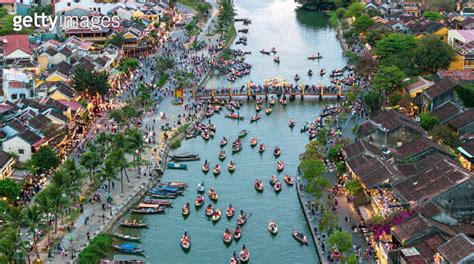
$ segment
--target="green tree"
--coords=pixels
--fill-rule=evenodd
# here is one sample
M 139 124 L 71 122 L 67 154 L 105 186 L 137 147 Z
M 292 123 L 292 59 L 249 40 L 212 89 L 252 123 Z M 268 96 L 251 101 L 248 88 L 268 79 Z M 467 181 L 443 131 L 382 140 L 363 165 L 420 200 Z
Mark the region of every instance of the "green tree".
M 352 25 L 355 32 L 359 34 L 367 32 L 367 29 L 374 24 L 374 22 L 369 16 L 365 15 L 358 16 L 355 20 Z
M 37 152 L 33 153 L 31 160 L 32 160 L 33 165 L 37 168 L 39 173 L 54 169 L 58 167 L 60 163 L 60 159 L 52 148 L 48 146 L 42 146 Z
M 450 127 L 447 125 L 439 124 L 435 126 L 429 131 L 435 140 L 443 142 L 448 145 L 454 148 L 458 147 L 460 143 L 459 138 L 456 132 Z
M 399 103 L 402 99 L 403 98 L 403 94 L 399 91 L 395 91 L 390 95 L 388 99 L 389 103 L 390 106 L 394 106 L 399 104 Z
M 121 60 L 119 65 L 117 69 L 126 74 L 128 74 L 133 71 L 139 67 L 139 61 L 135 58 L 126 58 L 122 60 Z
M 25 218 L 29 231 L 32 235 L 33 243 L 33 248 L 37 259 L 41 258 L 40 257 L 37 244 L 38 240 L 36 233 L 37 229 L 42 226 L 43 222 L 42 221 L 42 213 L 40 209 L 37 205 L 32 205 L 34 206 L 26 207 L 25 209 L 25 213 L 24 211 Z
M 156 58 L 156 70 L 161 73 L 162 73 L 174 67 L 175 62 L 172 56 L 161 56 Z
M 18 184 L 15 181 L 11 179 L 3 179 L 5 180 L 0 180 L 0 197 L 5 197 L 10 201 L 15 201 L 18 199 L 20 192 L 20 188 Z
M 327 210 L 326 209 L 323 213 L 319 222 L 319 229 L 320 229 L 329 233 L 330 234 L 334 232 L 339 226 L 338 224 L 338 220 L 337 216 L 333 213 Z
M 406 77 L 403 71 L 401 71 L 398 67 L 394 66 L 381 66 L 378 70 L 373 79 L 372 84 L 377 90 L 381 92 L 385 92 L 389 94 L 400 89 L 402 87 L 403 81 Z
M 358 264 L 359 262 L 359 261 L 356 255 L 352 254 L 346 259 L 347 264 Z
M 98 153 L 91 150 L 87 151 L 81 155 L 80 160 L 80 164 L 89 171 L 89 179 L 91 183 L 92 181 L 92 176 L 94 172 L 94 171 L 101 163 Z
M 341 147 L 339 146 L 336 146 L 329 148 L 328 152 L 327 157 L 330 161 L 334 162 L 340 159 L 341 155 Z
M 308 183 L 305 189 L 306 192 L 310 193 L 314 196 L 317 201 L 322 198 L 324 189 L 328 189 L 331 185 L 330 181 L 326 178 L 321 176 L 318 177 L 314 177 L 308 180 Z
M 424 17 L 430 20 L 437 21 L 438 21 L 444 18 L 444 15 L 440 14 L 442 13 L 430 11 L 426 11 L 424 12 L 423 13 L 423 17 Z
M 384 35 L 386 32 L 376 29 L 378 30 L 372 30 L 367 32 L 366 35 L 366 40 L 369 45 L 373 47 L 375 47 L 377 42 L 382 39 L 383 39 Z
M 364 12 L 365 5 L 361 2 L 353 2 L 355 3 L 351 3 L 347 8 L 347 10 L 345 13 L 345 17 L 347 18 L 351 17 L 355 17 L 357 18 L 363 15 L 365 11 Z
M 356 195 L 361 193 L 363 190 L 363 188 L 360 182 L 360 181 L 353 179 L 355 180 L 350 180 L 346 182 L 345 187 L 348 192 L 352 195 Z
M 352 236 L 349 232 L 345 231 L 336 231 L 332 233 L 331 233 L 328 238 L 328 244 L 332 247 L 333 247 L 337 248 L 340 252 L 344 253 L 348 253 L 351 252 L 353 244 L 352 241 Z
M 364 100 L 365 104 L 369 107 L 372 113 L 377 112 L 380 107 L 382 102 L 380 93 L 371 91 L 364 95 Z
M 453 60 L 455 55 L 455 52 L 451 46 L 444 42 L 438 37 L 434 35 L 430 35 L 422 38 L 417 41 L 417 46 L 414 51 L 414 61 L 416 64 L 422 71 L 427 72 L 434 74 L 440 69 L 447 69 Z
M 423 129 L 428 130 L 432 129 L 435 126 L 439 123 L 438 118 L 434 116 L 429 113 L 421 113 L 420 116 L 420 124 Z
M 110 157 L 115 167 L 119 169 L 120 173 L 121 190 L 122 194 L 124 190 L 123 183 L 123 177 L 125 173 L 128 182 L 130 181 L 129 180 L 127 172 L 127 168 L 129 167 L 129 163 L 126 158 L 124 150 L 122 148 L 118 148 L 111 153 Z
M 320 160 L 304 160 L 300 162 L 300 167 L 304 177 L 307 179 L 310 179 L 322 176 L 323 175 L 325 170 L 324 163 Z
M 305 150 L 300 156 L 300 161 L 307 160 L 315 160 L 323 158 L 323 155 L 318 150 L 318 148 L 319 146 L 317 141 L 311 141 L 306 145 Z
M 101 95 L 101 96 L 105 95 L 109 92 L 110 86 L 108 80 L 109 74 L 106 72 L 97 72 L 85 69 L 84 67 L 80 66 L 75 69 L 72 79 L 72 85 L 75 90 L 86 95 L 91 96 Z
M 107 159 L 104 163 L 101 169 L 97 174 L 97 177 L 99 177 L 101 183 L 102 182 L 106 181 L 107 183 L 109 196 L 111 192 L 111 182 L 117 179 L 117 169 L 112 159 Z
M 144 145 L 145 143 L 143 139 L 143 135 L 142 132 L 135 128 L 131 128 L 133 129 L 127 129 L 125 132 L 125 137 L 127 149 L 128 153 L 133 153 L 134 161 L 136 163 L 134 164 L 138 166 L 140 162 L 140 156 L 144 149 Z
M 386 66 L 395 66 L 403 70 L 404 73 L 409 76 L 417 74 L 417 70 L 413 62 L 414 52 L 416 45 L 415 39 L 412 35 L 408 35 L 396 33 L 385 35 L 382 39 L 376 42 L 375 51 L 375 55 L 377 55 L 379 59 L 379 64 Z

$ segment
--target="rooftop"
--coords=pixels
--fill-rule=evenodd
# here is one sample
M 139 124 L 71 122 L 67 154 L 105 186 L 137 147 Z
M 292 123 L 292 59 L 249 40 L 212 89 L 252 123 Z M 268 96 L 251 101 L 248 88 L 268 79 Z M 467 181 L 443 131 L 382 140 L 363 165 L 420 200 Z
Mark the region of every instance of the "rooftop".
M 460 263 L 463 261 L 470 263 L 469 261 L 474 261 L 474 241 L 465 235 L 461 233 L 439 247 L 438 250 L 450 263 Z

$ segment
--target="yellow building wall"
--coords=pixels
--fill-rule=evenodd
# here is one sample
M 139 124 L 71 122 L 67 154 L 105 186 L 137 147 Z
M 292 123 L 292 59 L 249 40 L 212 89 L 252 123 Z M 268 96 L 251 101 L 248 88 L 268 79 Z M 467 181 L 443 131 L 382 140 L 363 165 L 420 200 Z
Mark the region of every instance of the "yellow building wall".
M 434 36 L 435 35 L 439 36 L 441 40 L 443 40 L 446 44 L 448 40 L 448 28 L 446 27 L 444 27 L 438 30 L 439 31 L 434 32 Z
M 56 91 L 52 93 L 49 97 L 55 100 L 70 100 L 70 98 L 59 92 Z
M 48 64 L 48 57 L 46 56 L 38 56 L 37 61 L 38 59 L 39 69 L 42 74 L 46 69 Z
M 464 69 L 464 56 L 462 56 L 458 54 L 456 54 L 456 55 L 453 62 L 451 64 L 449 68 L 449 70 L 460 70 Z

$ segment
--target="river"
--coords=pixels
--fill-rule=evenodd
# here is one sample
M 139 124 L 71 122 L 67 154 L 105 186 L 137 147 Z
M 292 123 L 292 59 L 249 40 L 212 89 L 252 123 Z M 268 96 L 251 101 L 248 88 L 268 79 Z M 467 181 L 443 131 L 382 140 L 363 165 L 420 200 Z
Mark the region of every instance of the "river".
M 293 228 L 304 232 L 310 239 L 310 234 L 297 198 L 295 187 L 284 186 L 280 193 L 276 194 L 268 183 L 269 175 L 276 174 L 282 182 L 284 174 L 295 175 L 299 161 L 298 157 L 308 142 L 307 134 L 300 133 L 299 128 L 305 121 L 312 121 L 320 112 L 323 105 L 312 101 L 297 101 L 285 106 L 278 104 L 273 107 L 273 113 L 267 117 L 262 111 L 262 119 L 255 123 L 249 124 L 250 116 L 255 113 L 254 104 L 244 104 L 239 113 L 247 118 L 243 121 L 234 121 L 224 118 L 224 114 L 216 115 L 210 119 L 218 128 L 214 139 L 206 142 L 200 137 L 184 141 L 181 147 L 175 152 L 191 152 L 200 154 L 201 161 L 188 163 L 188 171 L 165 170 L 162 181 L 184 181 L 189 183 L 189 187 L 183 195 L 174 200 L 173 208 L 169 209 L 162 215 L 152 215 L 143 217 L 151 227 L 143 230 L 130 230 L 118 228 L 120 232 L 139 235 L 142 239 L 139 247 L 144 248 L 148 263 L 227 263 L 234 250 L 238 253 L 245 242 L 251 254 L 251 263 L 317 263 L 318 257 L 312 242 L 307 246 L 301 246 L 290 236 Z M 312 79 L 308 79 L 306 72 L 310 67 L 316 72 L 322 67 L 327 69 L 342 68 L 345 64 L 340 46 L 335 36 L 336 31 L 328 26 L 328 17 L 320 13 L 296 10 L 296 4 L 291 0 L 243 0 L 236 2 L 238 17 L 250 18 L 253 23 L 249 26 L 248 45 L 233 47 L 254 52 L 246 61 L 253 65 L 251 74 L 245 78 L 237 80 L 236 85 L 241 85 L 251 80 L 256 83 L 262 83 L 266 78 L 281 77 L 292 81 L 294 74 L 299 73 L 305 83 L 316 83 L 320 78 L 318 74 L 313 75 Z M 229 246 L 225 246 L 221 238 L 226 227 L 232 230 L 235 226 L 236 216 L 229 221 L 225 216 L 215 225 L 204 214 L 204 207 L 198 210 L 192 206 L 191 215 L 185 220 L 181 214 L 181 208 L 187 202 L 194 204 L 197 183 L 204 180 L 207 188 L 215 187 L 220 196 L 216 206 L 224 212 L 230 202 L 238 210 L 242 209 L 252 214 L 244 228 L 242 238 Z M 231 144 L 241 129 L 249 129 L 249 134 L 243 141 L 243 151 L 231 156 Z M 223 171 L 218 177 L 212 176 L 212 171 L 205 176 L 200 170 L 205 159 L 209 160 L 211 169 L 218 163 L 222 165 Z M 285 161 L 286 166 L 284 172 L 277 175 L 275 167 L 276 161 L 272 154 L 273 149 L 277 144 L 282 150 L 282 155 L 277 159 Z M 280 65 L 274 64 L 270 56 L 261 55 L 258 51 L 264 48 L 268 50 L 273 47 L 277 48 L 281 61 Z M 186 253 L 180 248 L 179 240 L 184 231 L 188 231 L 192 242 L 191 250 Z M 229 138 L 229 144 L 226 148 L 227 158 L 222 162 L 218 161 L 219 143 L 222 136 Z M 261 155 L 257 152 L 257 148 L 250 148 L 249 141 L 252 136 L 268 146 L 267 151 Z M 267 225 L 270 219 L 277 222 L 280 232 L 274 238 L 267 232 Z M 253 184 L 257 177 L 265 183 L 264 193 L 256 193 Z M 310 61 L 305 58 L 318 50 L 324 57 L 319 61 Z M 237 169 L 232 175 L 225 169 L 230 160 L 236 161 Z M 229 85 L 223 76 L 210 79 L 217 85 Z M 286 124 L 291 117 L 298 123 L 292 131 Z M 237 23 L 237 29 L 243 28 L 242 23 Z M 210 201 L 206 195 L 206 206 Z M 321 79 L 326 85 L 329 80 Z

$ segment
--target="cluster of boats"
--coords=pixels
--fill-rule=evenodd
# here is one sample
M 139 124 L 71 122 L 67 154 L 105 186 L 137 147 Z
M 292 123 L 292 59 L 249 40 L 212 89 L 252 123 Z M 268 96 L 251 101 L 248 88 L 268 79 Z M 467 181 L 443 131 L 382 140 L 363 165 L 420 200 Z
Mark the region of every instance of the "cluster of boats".
M 194 126 L 192 131 L 191 132 L 187 134 L 185 138 L 188 139 L 194 138 L 200 135 L 204 140 L 208 140 L 211 138 L 213 138 L 217 128 L 215 124 L 209 122 L 208 124 L 198 123 Z M 207 111 L 205 115 L 209 118 L 213 115 L 216 108 L 212 108 L 212 109 Z M 193 161 L 191 160 L 183 160 L 186 161 Z M 218 108 L 217 112 L 221 110 Z M 171 156 L 174 157 L 175 155 Z
M 330 106 L 325 106 L 321 114 L 319 114 L 317 118 L 313 121 L 310 122 L 306 121 L 300 129 L 301 134 L 302 133 L 307 133 L 309 138 L 309 140 L 311 140 L 317 137 L 318 133 L 321 128 L 325 127 L 325 119 L 327 118 L 331 118 L 338 115 L 338 114 L 340 110 L 337 106 L 329 105 Z M 341 133 L 341 131 L 333 128 L 329 133 L 330 136 L 334 136 L 339 133 Z
M 250 74 L 252 66 L 253 65 L 246 63 L 242 62 L 237 64 L 236 64 L 231 67 L 229 67 L 228 72 L 226 76 L 227 80 L 231 82 L 235 82 L 237 80 L 235 79 L 241 78 L 249 74 Z

